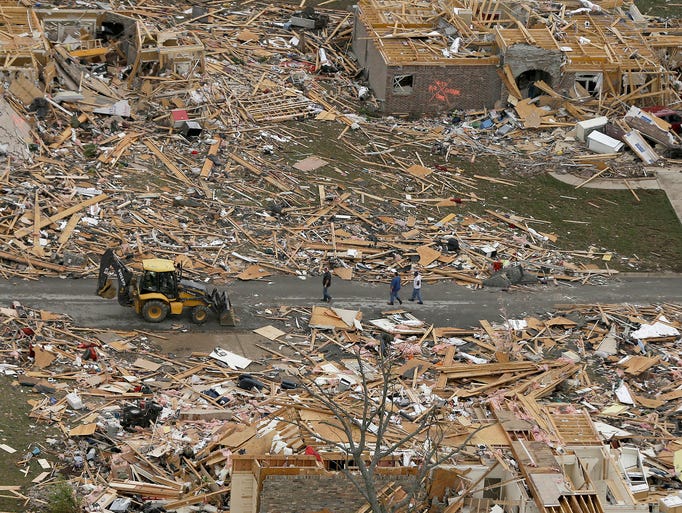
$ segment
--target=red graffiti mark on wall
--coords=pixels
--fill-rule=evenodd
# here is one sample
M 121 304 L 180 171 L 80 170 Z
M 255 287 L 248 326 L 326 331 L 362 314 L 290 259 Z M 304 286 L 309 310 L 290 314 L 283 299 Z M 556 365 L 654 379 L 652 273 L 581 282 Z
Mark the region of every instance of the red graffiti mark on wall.
M 430 101 L 448 102 L 452 97 L 461 95 L 461 91 L 457 89 L 450 87 L 446 81 L 437 80 L 428 86 L 428 90 L 431 95 Z

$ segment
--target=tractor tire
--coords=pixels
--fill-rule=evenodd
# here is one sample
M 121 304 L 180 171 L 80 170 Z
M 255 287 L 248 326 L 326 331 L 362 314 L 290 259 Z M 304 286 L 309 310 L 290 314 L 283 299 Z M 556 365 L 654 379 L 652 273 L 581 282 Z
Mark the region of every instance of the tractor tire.
M 209 314 L 209 308 L 203 305 L 199 305 L 194 307 L 191 311 L 191 321 L 196 324 L 204 324 L 208 320 Z
M 158 323 L 163 321 L 168 315 L 170 311 L 170 308 L 168 304 L 160 300 L 149 300 L 144 303 L 141 312 L 145 321 L 153 323 Z

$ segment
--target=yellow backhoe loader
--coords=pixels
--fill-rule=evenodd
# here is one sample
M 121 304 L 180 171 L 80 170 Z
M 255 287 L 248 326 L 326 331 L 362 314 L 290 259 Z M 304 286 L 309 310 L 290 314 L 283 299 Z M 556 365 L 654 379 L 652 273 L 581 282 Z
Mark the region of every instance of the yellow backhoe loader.
M 211 292 L 203 283 L 182 278 L 182 267 L 177 265 L 172 260 L 155 258 L 142 260 L 142 274 L 136 275 L 111 249 L 107 249 L 101 258 L 97 290 L 97 295 L 110 299 L 117 296 L 119 304 L 131 307 L 148 322 L 158 323 L 162 321 L 170 314 L 178 315 L 189 309 L 192 322 L 202 324 L 208 320 L 211 310 L 215 313 L 221 325 L 236 326 L 236 318 L 229 298 L 225 292 L 221 292 L 214 288 Z M 112 274 L 118 285 L 114 286 Z

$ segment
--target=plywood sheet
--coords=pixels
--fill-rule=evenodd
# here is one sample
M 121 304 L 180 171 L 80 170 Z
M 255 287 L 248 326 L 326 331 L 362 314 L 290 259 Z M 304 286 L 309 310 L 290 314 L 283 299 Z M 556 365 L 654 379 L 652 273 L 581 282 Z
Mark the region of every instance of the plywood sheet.
M 433 249 L 429 246 L 421 246 L 416 250 L 420 257 L 419 264 L 422 266 L 427 266 L 437 260 L 442 254 L 438 251 Z
M 88 423 L 90 424 L 85 424 L 72 428 L 69 432 L 69 436 L 87 436 L 91 435 L 96 431 L 97 427 L 97 423 Z
M 334 269 L 333 273 L 341 279 L 345 281 L 349 281 L 352 280 L 353 274 L 353 269 L 351 268 L 340 267 Z
M 270 271 L 257 264 L 253 264 L 245 269 L 235 277 L 240 280 L 244 281 L 260 279 L 266 277 L 273 275 Z
M 218 347 L 211 352 L 209 356 L 224 363 L 229 367 L 234 370 L 243 369 L 249 366 L 253 362 L 249 359 Z
M 421 177 L 425 177 L 432 173 L 432 170 L 423 166 L 415 164 L 406 169 L 405 172 L 413 176 L 421 178 Z
M 40 368 L 47 368 L 55 360 L 56 356 L 52 353 L 43 349 L 39 346 L 34 346 L 35 360 L 35 364 Z
M 509 441 L 500 423 L 495 423 L 480 430 L 472 437 L 471 442 L 475 444 L 479 444 L 497 446 L 505 446 L 509 445 Z
M 154 372 L 158 370 L 161 366 L 160 364 L 141 358 L 139 358 L 133 362 L 132 365 L 139 368 L 149 371 Z
M 225 437 L 220 440 L 220 445 L 225 446 L 231 448 L 237 448 L 239 447 L 251 438 L 256 435 L 256 428 L 254 425 L 240 431 L 236 431 Z
M 328 164 L 328 162 L 318 157 L 314 156 L 310 156 L 295 163 L 293 167 L 301 171 L 311 171 L 322 167 Z
M 270 340 L 274 340 L 281 336 L 287 333 L 271 325 L 267 325 L 257 329 L 252 330 L 256 333 L 269 339 Z
M 358 317 L 361 312 L 354 310 L 347 310 L 332 308 L 314 306 L 311 317 L 308 325 L 313 328 L 324 329 L 356 330 L 356 326 L 354 321 L 356 319 L 360 320 L 362 316 Z M 349 324 L 347 321 L 354 320 Z

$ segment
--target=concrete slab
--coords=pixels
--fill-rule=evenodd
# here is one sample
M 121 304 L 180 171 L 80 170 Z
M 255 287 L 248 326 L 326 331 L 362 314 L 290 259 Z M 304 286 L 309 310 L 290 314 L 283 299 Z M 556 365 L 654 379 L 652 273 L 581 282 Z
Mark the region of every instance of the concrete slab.
M 273 355 L 255 344 L 265 347 L 273 345 L 268 339 L 252 332 L 240 331 L 208 332 L 166 332 L 162 334 L 165 340 L 156 339 L 152 342 L 159 344 L 165 352 L 181 356 L 189 356 L 192 352 L 211 353 L 216 346 L 252 360 L 258 360 Z
M 682 166 L 675 166 L 662 169 L 658 169 L 656 172 L 657 178 L 661 188 L 665 191 L 668 198 L 672 206 L 675 211 L 679 221 L 682 223 Z
M 635 189 L 660 189 L 661 187 L 656 177 L 646 177 L 642 178 L 628 178 L 627 181 L 630 187 L 626 184 L 624 179 L 605 179 L 597 178 L 589 182 L 582 186 L 583 188 L 594 189 L 627 190 L 630 188 Z M 552 177 L 564 183 L 576 186 L 584 182 L 584 178 L 575 176 L 569 173 L 563 173 L 549 172 Z

